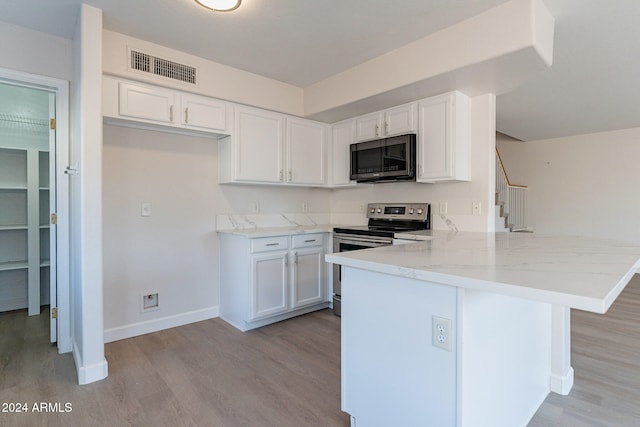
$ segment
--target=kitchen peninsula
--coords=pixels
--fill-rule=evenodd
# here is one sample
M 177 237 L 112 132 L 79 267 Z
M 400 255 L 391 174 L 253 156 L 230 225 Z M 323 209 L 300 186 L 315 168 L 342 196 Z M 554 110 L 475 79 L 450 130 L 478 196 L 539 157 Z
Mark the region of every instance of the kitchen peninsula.
M 392 425 L 415 426 L 525 426 L 550 391 L 567 395 L 573 383 L 573 371 L 570 364 L 570 307 L 602 314 L 606 311 L 640 267 L 640 247 L 618 242 L 581 237 L 549 236 L 526 233 L 478 233 L 433 231 L 433 239 L 409 244 L 327 255 L 325 260 L 342 265 L 342 409 L 351 415 L 355 426 L 366 427 Z

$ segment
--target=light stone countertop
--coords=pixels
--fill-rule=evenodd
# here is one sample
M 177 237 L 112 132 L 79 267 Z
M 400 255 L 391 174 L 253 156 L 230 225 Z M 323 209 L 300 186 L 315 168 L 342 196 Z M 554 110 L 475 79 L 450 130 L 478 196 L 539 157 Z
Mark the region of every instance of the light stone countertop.
M 298 234 L 323 233 L 333 232 L 333 225 L 325 225 L 319 224 L 317 225 L 294 226 L 272 227 L 259 227 L 252 229 L 248 228 L 240 229 L 227 229 L 217 230 L 218 233 L 230 234 L 252 238 L 273 237 L 278 236 Z
M 352 267 L 397 276 L 545 302 L 600 313 L 605 313 L 610 306 L 640 267 L 640 247 L 628 243 L 583 237 L 541 235 L 530 233 L 493 233 L 451 232 L 432 231 L 432 240 L 385 247 L 326 255 L 326 261 Z

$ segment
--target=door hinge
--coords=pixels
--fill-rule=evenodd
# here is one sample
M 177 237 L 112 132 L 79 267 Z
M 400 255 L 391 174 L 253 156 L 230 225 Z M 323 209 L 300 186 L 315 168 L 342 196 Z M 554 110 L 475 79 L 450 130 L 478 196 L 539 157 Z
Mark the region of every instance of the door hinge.
M 52 213 L 51 216 L 51 223 L 52 225 L 56 225 L 57 223 L 57 215 L 56 213 Z
M 51 318 L 53 319 L 57 319 L 58 315 L 57 307 L 56 309 L 55 307 L 51 309 Z
M 52 130 L 56 130 L 56 120 L 55 118 L 51 118 L 50 121 L 50 129 Z

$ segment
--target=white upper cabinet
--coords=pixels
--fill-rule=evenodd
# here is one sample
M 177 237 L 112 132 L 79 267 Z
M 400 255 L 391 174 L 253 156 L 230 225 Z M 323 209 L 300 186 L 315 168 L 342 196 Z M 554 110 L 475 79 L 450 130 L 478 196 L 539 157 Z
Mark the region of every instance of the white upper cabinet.
M 356 141 L 363 141 L 408 133 L 416 132 L 416 115 L 415 104 L 412 103 L 399 106 L 367 115 L 361 116 L 355 119 L 356 125 Z
M 220 141 L 219 147 L 220 175 L 220 182 L 227 183 L 235 182 L 242 183 L 299 185 L 300 186 L 326 186 L 326 138 L 328 126 L 321 123 L 250 107 L 235 106 L 234 123 L 235 121 L 233 136 Z
M 161 123 L 172 124 L 174 120 L 173 116 L 176 103 L 176 95 L 174 91 L 162 88 L 146 86 L 125 82 L 120 82 L 118 86 L 119 87 L 118 112 L 120 116 L 136 119 L 142 119 Z
M 105 117 L 114 119 L 118 122 L 124 121 L 129 124 L 144 128 L 148 125 L 160 125 L 165 129 L 173 132 L 186 133 L 213 134 L 217 136 L 229 134 L 231 129 L 230 104 L 224 101 L 161 87 L 103 76 L 103 113 Z
M 312 185 L 323 186 L 326 182 L 326 166 L 325 162 L 326 152 L 326 134 L 327 126 L 323 124 L 303 119 L 292 117 L 287 117 L 286 120 L 286 147 L 287 161 L 286 182 L 291 184 Z
M 418 182 L 461 181 L 471 181 L 470 168 L 470 101 L 467 96 L 459 92 L 451 92 L 423 100 L 418 103 L 418 121 L 417 158 Z
M 219 131 L 223 133 L 228 133 L 230 127 L 227 120 L 231 117 L 229 104 L 223 101 L 218 100 L 196 95 L 187 94 L 181 96 L 181 124 L 187 127 L 199 129 Z
M 267 183 L 281 183 L 284 179 L 283 155 L 284 139 L 284 116 L 280 114 L 255 108 L 236 106 L 234 115 L 235 127 L 234 136 L 220 144 L 231 144 L 233 149 L 231 165 L 234 169 L 232 180 Z
M 355 141 L 355 122 L 353 119 L 337 123 L 332 126 L 331 155 L 331 186 L 340 186 L 355 185 L 355 181 L 350 181 L 350 145 Z

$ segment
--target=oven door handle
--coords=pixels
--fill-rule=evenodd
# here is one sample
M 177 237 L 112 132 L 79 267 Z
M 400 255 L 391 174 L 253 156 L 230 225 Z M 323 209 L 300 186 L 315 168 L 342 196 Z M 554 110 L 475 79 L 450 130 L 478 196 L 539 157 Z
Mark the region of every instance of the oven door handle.
M 394 239 L 390 238 L 373 237 L 361 235 L 357 235 L 357 237 L 353 235 L 338 234 L 334 234 L 334 241 L 336 240 L 342 243 L 347 243 L 365 246 L 369 244 L 373 247 L 388 245 L 392 245 Z

